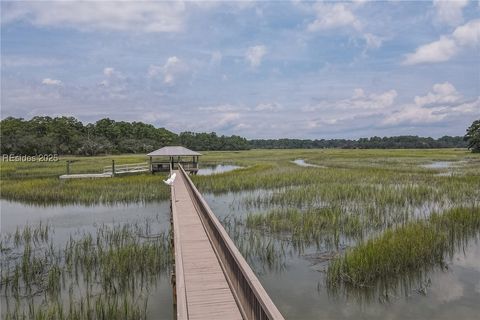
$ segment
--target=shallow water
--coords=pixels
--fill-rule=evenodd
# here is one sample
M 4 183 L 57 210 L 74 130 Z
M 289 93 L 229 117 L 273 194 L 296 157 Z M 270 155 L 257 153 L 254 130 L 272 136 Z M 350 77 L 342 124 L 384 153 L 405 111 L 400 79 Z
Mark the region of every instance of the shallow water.
M 454 165 L 454 162 L 448 161 L 436 161 L 438 162 L 434 162 L 427 164 L 422 165 L 422 167 L 432 169 L 444 169 L 449 168 Z
M 220 165 L 208 166 L 202 166 L 197 172 L 198 175 L 209 175 L 218 174 L 231 171 L 242 168 L 244 167 L 233 165 L 228 165 L 218 164 Z
M 96 232 L 97 228 L 103 224 L 112 226 L 124 224 L 145 223 L 148 219 L 152 233 L 167 232 L 170 226 L 170 210 L 168 201 L 145 204 L 128 204 L 84 206 L 80 205 L 52 206 L 34 206 L 10 201 L 0 200 L 1 217 L 0 222 L 0 230 L 2 235 L 6 233 L 14 233 L 17 227 L 21 228 L 27 225 L 31 226 L 47 223 L 55 229 L 51 241 L 54 245 L 63 246 L 71 235 Z M 166 271 L 160 275 L 155 287 L 150 291 L 148 301 L 148 319 L 173 319 L 173 309 L 172 288 L 169 275 Z M 5 310 L 5 300 L 2 296 L 1 302 L 2 310 Z
M 300 257 L 291 258 L 287 264 L 287 269 L 280 273 L 261 274 L 259 278 L 286 319 L 453 319 L 478 319 L 480 295 L 480 248 L 479 244 L 471 243 L 464 253 L 456 254 L 448 272 L 440 271 L 434 271 L 429 274 L 432 283 L 430 287 L 426 288 L 426 295 L 422 295 L 418 291 L 422 286 L 421 282 L 411 287 L 407 296 L 400 294 L 396 296 L 391 296 L 389 302 L 381 302 L 377 300 L 360 303 L 354 298 L 339 297 L 330 295 L 323 284 L 324 270 L 328 264 L 314 265 L 310 262 Z
M 324 272 L 328 266 L 328 262 L 317 263 L 312 257 L 316 256 L 322 248 L 306 247 L 301 254 L 289 247 L 285 256 L 285 269 L 265 268 L 259 260 L 252 266 L 267 291 L 286 319 L 474 319 L 478 319 L 480 295 L 480 242 L 471 241 L 464 251 L 456 253 L 447 271 L 436 270 L 427 274 L 432 284 L 425 287 L 425 295 L 418 292 L 423 283 L 415 283 L 401 292 L 391 295 L 388 303 L 383 299 L 375 299 L 361 303 L 353 297 L 333 296 L 324 285 Z M 55 243 L 65 241 L 70 233 L 80 230 L 94 231 L 99 224 L 115 224 L 140 222 L 146 219 L 153 219 L 158 222 L 157 228 L 162 231 L 169 230 L 169 201 L 155 203 L 106 206 L 53 206 L 39 207 L 1 200 L 1 233 L 13 232 L 17 226 L 30 225 L 48 221 L 55 229 Z M 244 205 L 244 198 L 260 195 L 266 191 L 259 190 L 239 193 L 230 193 L 222 195 L 205 194 L 205 198 L 220 220 L 231 217 L 244 219 L 248 213 L 255 210 Z M 151 293 L 148 306 L 148 319 L 173 319 L 172 292 L 168 274 L 162 274 L 156 288 Z
M 285 258 L 285 267 L 279 270 L 274 268 L 269 269 L 257 264 L 252 266 L 264 287 L 286 319 L 424 319 L 477 319 L 480 312 L 480 248 L 480 242 L 472 240 L 464 250 L 456 253 L 449 264 L 448 271 L 434 270 L 427 273 L 426 278 L 431 280 L 431 284 L 426 287 L 424 282 L 414 281 L 407 284 L 400 281 L 397 292 L 393 288 L 387 303 L 384 297 L 377 297 L 368 301 L 361 302 L 355 297 L 336 296 L 328 292 L 324 280 L 325 272 L 328 266 L 328 261 L 319 263 L 310 258 L 325 253 L 323 248 L 318 249 L 314 246 L 303 248 L 304 252 L 300 254 L 292 248 L 287 248 Z M 250 210 L 239 204 L 244 197 L 255 196 L 254 192 L 246 192 L 239 194 L 227 194 L 219 196 L 205 195 L 207 201 L 213 210 L 220 219 L 227 217 L 245 217 Z M 353 244 L 345 242 L 341 246 Z
M 290 162 L 300 166 L 305 167 L 313 167 L 322 168 L 323 166 L 308 163 L 303 159 L 297 159 Z

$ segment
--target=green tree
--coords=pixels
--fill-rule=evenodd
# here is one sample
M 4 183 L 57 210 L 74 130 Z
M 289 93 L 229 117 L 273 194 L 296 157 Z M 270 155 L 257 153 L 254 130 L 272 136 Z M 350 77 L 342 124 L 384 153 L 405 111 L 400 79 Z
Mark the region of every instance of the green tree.
M 467 130 L 467 134 L 464 136 L 464 140 L 468 142 L 468 146 L 467 146 L 472 152 L 476 153 L 480 153 L 480 118 L 479 120 L 475 120 L 472 124 Z

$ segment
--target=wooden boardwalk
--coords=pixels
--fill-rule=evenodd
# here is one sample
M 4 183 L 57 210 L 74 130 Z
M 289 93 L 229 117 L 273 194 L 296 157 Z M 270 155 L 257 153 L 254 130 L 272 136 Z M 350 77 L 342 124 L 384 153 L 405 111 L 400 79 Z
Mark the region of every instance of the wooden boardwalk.
M 126 164 L 105 166 L 103 173 L 88 173 L 70 174 L 68 173 L 64 175 L 59 176 L 60 179 L 74 179 L 97 178 L 111 178 L 117 175 L 150 172 L 150 167 L 146 161 L 142 163 Z M 69 172 L 69 165 L 67 162 L 67 172 Z
M 67 174 L 59 176 L 60 179 L 74 179 L 93 178 L 111 178 L 112 176 L 112 174 L 105 174 L 107 173 L 100 174 L 90 173 L 86 173 L 84 174 Z
M 174 234 L 175 262 L 175 281 L 176 309 L 177 319 L 226 319 L 230 320 L 243 319 L 283 319 L 254 274 L 218 221 L 212 214 L 210 209 L 183 169 L 180 168 L 171 172 L 176 174 L 176 178 L 172 187 L 172 219 Z

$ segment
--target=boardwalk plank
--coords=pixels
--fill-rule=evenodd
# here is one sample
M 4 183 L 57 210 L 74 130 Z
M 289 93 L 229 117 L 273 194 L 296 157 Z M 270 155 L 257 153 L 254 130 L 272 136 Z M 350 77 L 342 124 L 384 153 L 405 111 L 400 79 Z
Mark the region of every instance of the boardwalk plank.
M 174 186 L 175 196 L 172 203 L 176 208 L 177 218 L 173 221 L 178 221 L 180 233 L 179 237 L 180 239 L 183 264 L 183 274 L 185 285 L 188 315 L 188 319 L 209 319 L 213 320 L 218 319 L 243 319 L 213 248 L 210 242 L 188 191 L 185 180 L 180 172 L 175 171 L 177 177 L 174 182 Z

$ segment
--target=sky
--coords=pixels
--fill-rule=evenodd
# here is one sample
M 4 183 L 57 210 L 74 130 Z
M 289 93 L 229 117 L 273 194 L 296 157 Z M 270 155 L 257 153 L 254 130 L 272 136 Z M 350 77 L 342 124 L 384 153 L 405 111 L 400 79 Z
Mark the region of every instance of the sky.
M 34 116 L 74 116 L 86 124 L 107 117 L 119 121 L 142 121 L 177 132 L 191 131 L 243 136 L 249 138 L 354 138 L 377 136 L 413 135 L 437 137 L 448 135 L 464 135 L 467 127 L 480 116 L 480 2 L 471 0 L 441 1 L 387 1 L 319 2 L 288 1 L 262 2 L 243 1 L 235 2 L 178 1 L 174 2 L 142 1 L 1 1 L 1 119 L 11 116 L 29 119 Z

